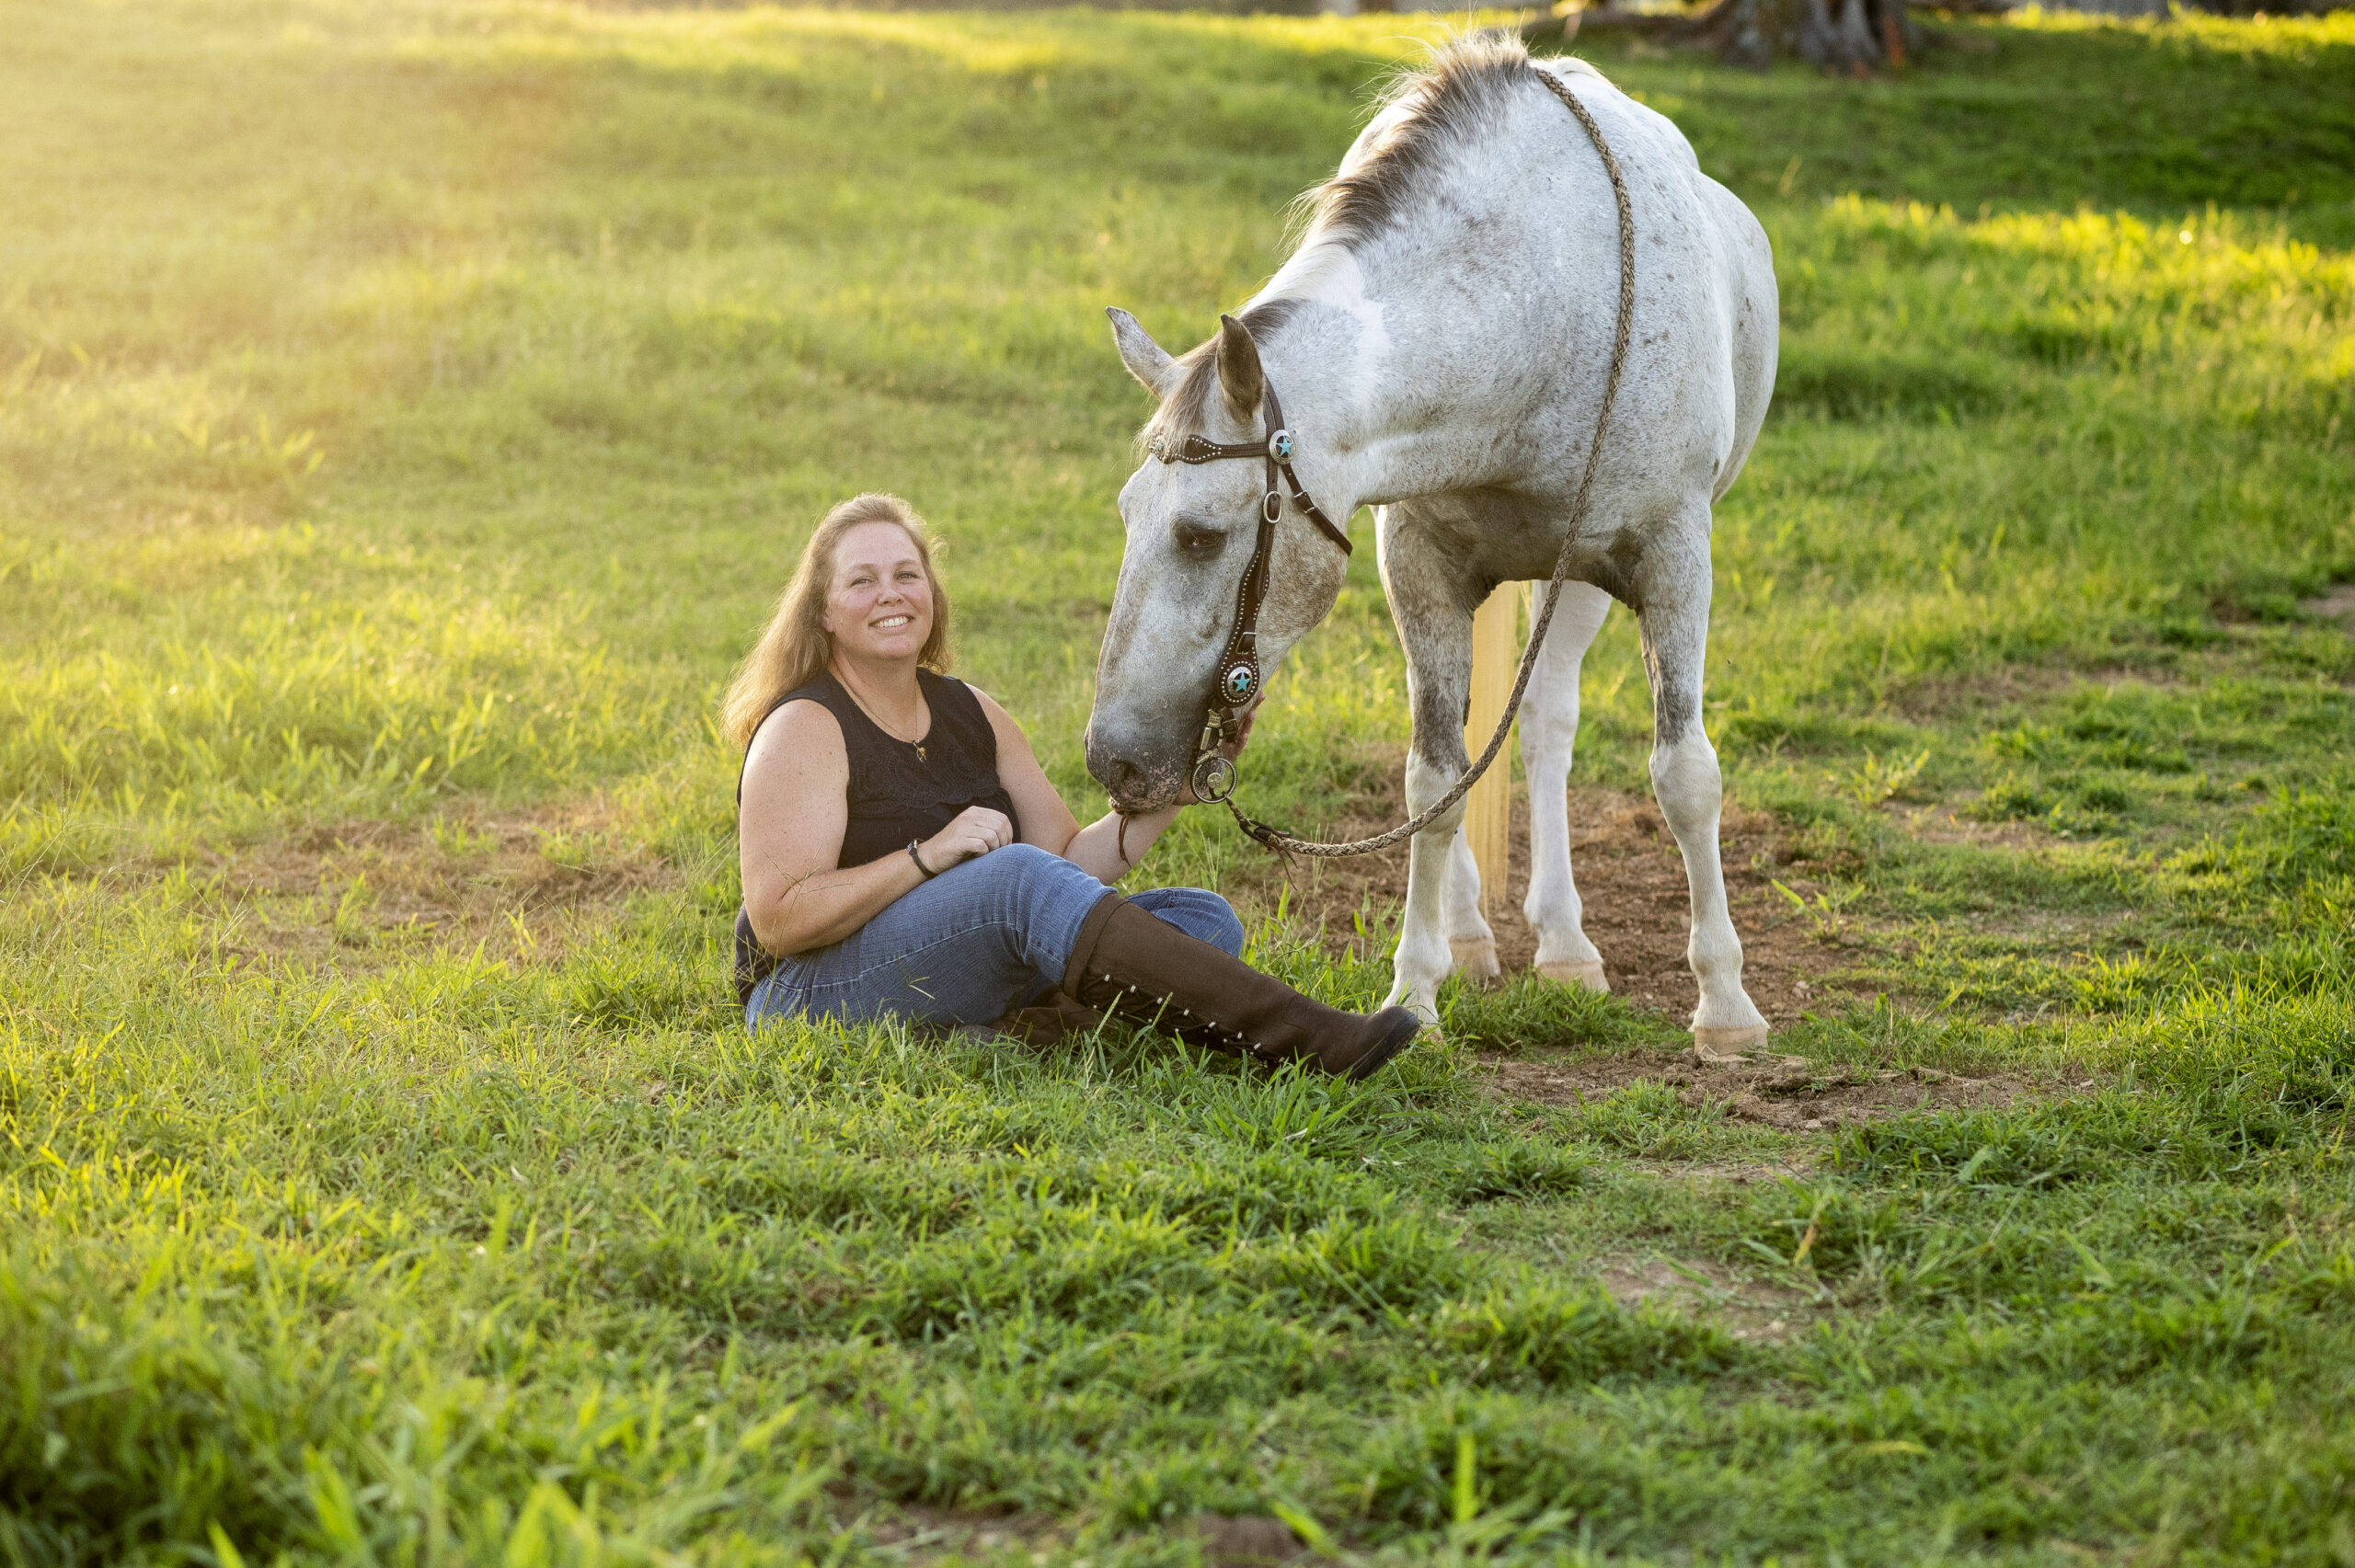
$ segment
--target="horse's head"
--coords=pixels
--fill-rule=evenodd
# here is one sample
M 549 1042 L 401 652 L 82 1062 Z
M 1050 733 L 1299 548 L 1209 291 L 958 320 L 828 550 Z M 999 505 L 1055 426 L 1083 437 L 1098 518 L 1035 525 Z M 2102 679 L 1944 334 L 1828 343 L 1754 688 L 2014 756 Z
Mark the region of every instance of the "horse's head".
M 1265 464 L 1255 461 L 1167 462 L 1150 452 L 1119 497 L 1126 537 L 1121 569 L 1102 649 L 1086 750 L 1090 771 L 1125 812 L 1158 809 L 1179 800 L 1198 748 L 1222 653 L 1234 625 L 1238 589 L 1254 552 L 1267 483 Z M 1261 405 L 1267 391 L 1258 345 L 1243 323 L 1223 316 L 1220 335 L 1180 358 L 1169 355 L 1123 310 L 1109 313 L 1122 361 L 1160 403 L 1146 437 L 1175 453 L 1191 434 L 1225 443 L 1264 443 Z M 1345 555 L 1288 505 L 1276 530 L 1258 627 L 1258 663 L 1264 677 L 1332 606 L 1344 578 Z M 1301 464 L 1303 482 L 1315 485 L 1314 457 Z

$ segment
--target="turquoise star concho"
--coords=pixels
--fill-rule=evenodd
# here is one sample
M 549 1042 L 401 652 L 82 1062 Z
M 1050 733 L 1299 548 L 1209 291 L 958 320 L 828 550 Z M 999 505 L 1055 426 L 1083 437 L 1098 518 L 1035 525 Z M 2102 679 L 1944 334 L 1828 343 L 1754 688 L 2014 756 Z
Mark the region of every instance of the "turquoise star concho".
M 1257 687 L 1257 671 L 1248 664 L 1237 663 L 1226 671 L 1223 681 L 1223 689 L 1230 705 L 1237 705 L 1248 700 Z
M 1294 450 L 1292 438 L 1287 430 L 1278 429 L 1270 439 L 1270 450 L 1277 462 L 1290 462 Z

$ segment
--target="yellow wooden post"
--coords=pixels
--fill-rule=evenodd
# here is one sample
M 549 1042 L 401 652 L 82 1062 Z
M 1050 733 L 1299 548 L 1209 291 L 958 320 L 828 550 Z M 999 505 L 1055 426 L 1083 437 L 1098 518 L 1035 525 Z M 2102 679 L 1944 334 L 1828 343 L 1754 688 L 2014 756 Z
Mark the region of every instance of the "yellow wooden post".
M 1525 589 L 1518 583 L 1501 585 L 1475 613 L 1474 653 L 1465 743 L 1469 758 L 1476 762 L 1506 709 L 1521 651 L 1519 623 Z M 1510 778 L 1511 755 L 1510 743 L 1467 795 L 1464 829 L 1479 870 L 1482 913 L 1491 917 L 1502 907 L 1507 892 L 1510 849 Z

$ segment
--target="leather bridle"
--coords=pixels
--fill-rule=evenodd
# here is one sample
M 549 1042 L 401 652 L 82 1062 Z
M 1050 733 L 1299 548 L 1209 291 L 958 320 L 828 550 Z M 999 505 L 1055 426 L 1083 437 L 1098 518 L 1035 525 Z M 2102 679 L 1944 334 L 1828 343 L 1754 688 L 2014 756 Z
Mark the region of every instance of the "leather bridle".
M 1220 749 L 1238 736 L 1242 715 L 1260 692 L 1262 681 L 1258 647 L 1258 619 L 1265 597 L 1275 533 L 1287 498 L 1348 556 L 1353 548 L 1346 532 L 1308 495 L 1293 470 L 1294 438 L 1285 426 L 1278 395 L 1263 374 L 1261 408 L 1266 434 L 1261 442 L 1215 442 L 1200 434 L 1189 435 L 1173 452 L 1166 441 L 1156 438 L 1148 450 L 1163 463 L 1198 464 L 1220 460 L 1258 458 L 1265 462 L 1265 485 L 1254 552 L 1238 587 L 1233 627 L 1216 668 L 1190 781 L 1196 798 L 1208 804 L 1226 801 L 1238 780 L 1235 764 Z

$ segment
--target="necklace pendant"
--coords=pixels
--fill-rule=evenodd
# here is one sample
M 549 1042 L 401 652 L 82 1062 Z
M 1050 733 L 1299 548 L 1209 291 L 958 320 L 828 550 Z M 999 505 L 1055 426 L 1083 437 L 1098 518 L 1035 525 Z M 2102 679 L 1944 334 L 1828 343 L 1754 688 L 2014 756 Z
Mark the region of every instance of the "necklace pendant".
M 915 744 L 914 750 L 920 762 L 928 761 L 925 747 L 921 744 Z

